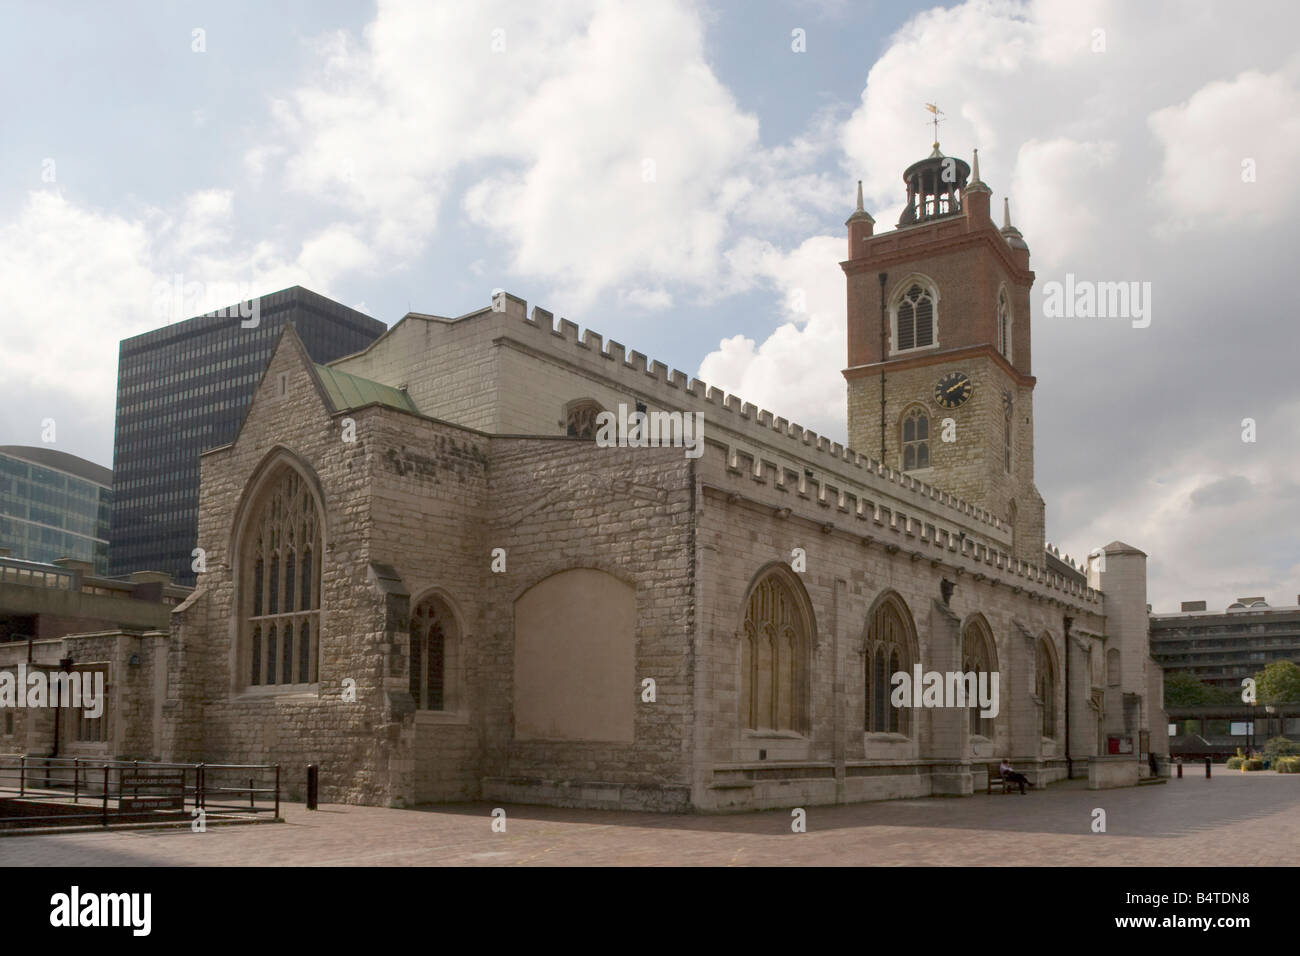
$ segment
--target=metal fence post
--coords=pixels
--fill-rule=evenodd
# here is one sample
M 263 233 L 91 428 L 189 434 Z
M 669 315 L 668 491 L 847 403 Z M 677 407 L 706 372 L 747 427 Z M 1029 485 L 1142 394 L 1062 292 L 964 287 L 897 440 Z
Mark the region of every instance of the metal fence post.
M 307 785 L 306 810 L 317 810 L 318 806 L 318 766 L 310 763 L 307 767 Z
M 74 804 L 79 802 L 79 758 L 74 758 Z
M 25 754 L 20 757 L 20 779 L 19 796 L 22 797 L 25 793 L 25 779 L 26 757 Z
M 275 784 L 274 807 L 274 817 L 278 819 L 280 816 L 280 764 L 275 764 Z
M 103 826 L 107 827 L 109 823 L 108 808 L 109 779 L 110 768 L 108 764 L 103 765 L 103 784 L 102 807 L 102 822 Z
M 1205 759 L 1205 773 L 1206 779 L 1211 779 L 1211 757 L 1207 756 Z

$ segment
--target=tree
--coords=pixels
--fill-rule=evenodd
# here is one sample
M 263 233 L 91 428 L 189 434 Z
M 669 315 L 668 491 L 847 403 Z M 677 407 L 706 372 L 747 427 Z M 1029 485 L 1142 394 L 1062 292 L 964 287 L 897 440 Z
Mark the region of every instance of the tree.
M 1215 693 L 1216 689 L 1184 671 L 1176 671 L 1165 675 L 1164 684 L 1164 704 L 1165 708 L 1195 706 L 1222 702 Z
M 1258 703 L 1263 704 L 1295 703 L 1300 702 L 1300 667 L 1293 662 L 1284 660 L 1271 663 L 1263 671 L 1256 674 L 1255 679 Z

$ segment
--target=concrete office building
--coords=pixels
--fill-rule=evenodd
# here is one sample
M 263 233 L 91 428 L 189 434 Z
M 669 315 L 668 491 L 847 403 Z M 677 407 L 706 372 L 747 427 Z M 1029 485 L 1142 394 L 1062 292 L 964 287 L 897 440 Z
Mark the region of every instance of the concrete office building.
M 385 331 L 384 323 L 298 286 L 261 297 L 241 315 L 238 307 L 223 309 L 123 340 L 120 344 L 114 458 L 113 501 L 108 572 L 115 576 L 143 570 L 168 572 L 175 582 L 193 583 L 195 576 L 192 566 L 198 523 L 199 456 L 204 450 L 230 443 L 235 436 L 284 324 L 293 324 L 309 355 L 316 361 L 330 361 L 363 349 Z
M 1240 688 L 1242 678 L 1252 676 L 1276 661 L 1289 660 L 1300 664 L 1300 596 L 1294 605 L 1269 607 L 1263 596 L 1240 598 L 1223 611 L 1207 610 L 1205 601 L 1183 602 L 1179 613 L 1150 614 L 1150 640 L 1152 656 L 1166 673 L 1186 672 L 1209 684 L 1226 688 Z

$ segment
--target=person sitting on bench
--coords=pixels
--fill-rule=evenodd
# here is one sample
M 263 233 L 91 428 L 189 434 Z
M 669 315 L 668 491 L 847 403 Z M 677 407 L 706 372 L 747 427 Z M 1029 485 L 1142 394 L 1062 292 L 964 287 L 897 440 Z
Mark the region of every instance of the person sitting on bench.
M 1015 772 L 1007 759 L 1003 758 L 999 768 L 1001 774 L 1004 779 L 1009 782 L 1018 784 L 1022 795 L 1026 792 L 1026 785 L 1033 786 L 1024 775 Z

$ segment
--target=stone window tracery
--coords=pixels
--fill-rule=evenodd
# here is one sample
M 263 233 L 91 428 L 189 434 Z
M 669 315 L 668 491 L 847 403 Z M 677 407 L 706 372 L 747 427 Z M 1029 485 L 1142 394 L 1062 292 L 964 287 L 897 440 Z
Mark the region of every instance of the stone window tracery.
M 969 673 L 982 674 L 990 674 L 996 669 L 996 653 L 991 635 L 983 618 L 978 616 L 964 628 L 962 642 L 963 674 Z M 972 736 L 977 735 L 992 738 L 994 734 L 994 720 L 981 716 L 981 707 L 978 701 L 968 701 L 969 732 Z M 986 678 L 987 686 L 992 687 L 991 678 Z
M 913 407 L 904 413 L 901 424 L 902 467 L 905 472 L 930 467 L 929 438 L 929 418 L 925 411 L 918 407 Z
M 1055 674 L 1050 651 L 1046 639 L 1040 639 L 1037 647 L 1035 671 L 1035 693 L 1042 702 L 1041 737 L 1055 738 Z
M 409 688 L 418 710 L 451 711 L 456 709 L 457 674 L 459 670 L 460 634 L 456 618 L 446 601 L 436 595 L 430 595 L 419 602 L 412 613 L 410 623 L 410 645 Z
M 263 495 L 258 509 L 246 527 L 243 565 L 246 600 L 247 651 L 244 664 L 245 681 L 249 686 L 304 685 L 316 682 L 318 661 L 321 540 L 320 520 L 314 497 L 296 470 L 287 467 Z
M 747 602 L 742 638 L 741 725 L 750 730 L 784 730 L 804 732 L 807 724 L 807 663 L 810 641 L 810 618 L 790 583 L 778 571 L 769 573 L 753 587 Z
M 868 625 L 865 642 L 864 695 L 866 699 L 864 731 L 910 734 L 909 709 L 894 707 L 890 699 L 892 688 L 891 681 L 894 673 L 909 672 L 913 662 L 911 652 L 911 628 L 900 599 L 892 595 L 879 602 Z
M 566 434 L 571 437 L 577 437 L 587 439 L 595 439 L 597 430 L 596 417 L 604 410 L 595 400 L 582 400 L 570 404 L 566 410 Z

